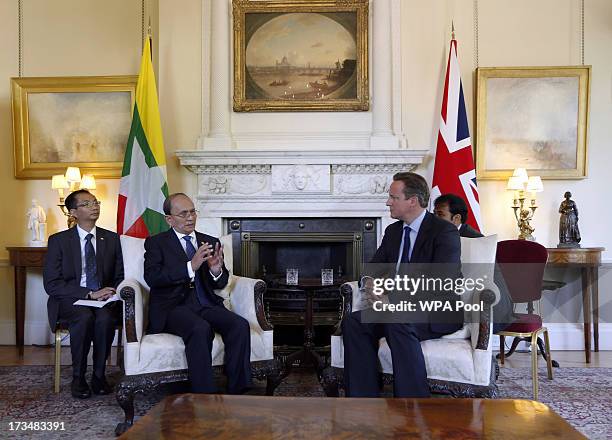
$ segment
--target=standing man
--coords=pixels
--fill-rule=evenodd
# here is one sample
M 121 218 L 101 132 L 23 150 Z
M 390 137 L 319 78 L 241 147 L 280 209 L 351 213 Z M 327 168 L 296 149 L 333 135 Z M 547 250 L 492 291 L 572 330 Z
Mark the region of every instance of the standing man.
M 345 354 L 345 377 L 346 393 L 348 397 L 377 397 L 379 393 L 378 376 L 378 355 L 379 339 L 385 337 L 391 350 L 394 376 L 394 397 L 429 397 L 426 368 L 420 342 L 452 333 L 463 326 L 463 312 L 454 310 L 450 315 L 440 316 L 440 312 L 429 312 L 425 322 L 403 323 L 364 323 L 362 311 L 354 312 L 344 317 L 342 326 Z M 381 244 L 370 263 L 388 263 L 396 270 L 386 276 L 390 278 L 403 271 L 401 267 L 420 266 L 438 263 L 451 263 L 452 268 L 457 268 L 460 261 L 460 241 L 457 228 L 426 211 L 429 200 L 429 189 L 424 177 L 410 172 L 394 174 L 386 205 L 390 208 L 390 217 L 399 220 L 387 227 Z
M 466 203 L 461 197 L 451 193 L 440 195 L 434 202 L 434 211 L 435 215 L 455 225 L 458 229 L 461 237 L 472 238 L 479 238 L 484 236 L 466 223 L 468 218 L 468 211 Z M 503 330 L 507 327 L 514 321 L 513 314 L 513 303 L 506 284 L 499 266 L 495 265 L 494 272 L 494 282 L 498 286 L 500 293 L 500 300 L 493 307 L 493 334 Z
M 223 298 L 214 294 L 214 289 L 221 289 L 228 284 L 229 274 L 224 265 L 223 250 L 218 239 L 195 231 L 197 212 L 191 199 L 183 193 L 175 193 L 166 198 L 163 206 L 165 217 L 171 229 L 146 239 L 145 248 L 144 277 L 150 288 L 149 313 L 149 333 L 166 332 L 180 336 L 184 342 L 192 391 L 198 393 L 212 393 L 216 391 L 213 376 L 211 352 L 215 332 L 221 333 L 225 347 L 225 372 L 228 377 L 227 387 L 230 394 L 241 394 L 251 386 L 250 351 L 250 331 L 248 321 L 223 307 Z
M 76 220 L 76 227 L 54 234 L 49 238 L 43 273 L 44 286 L 49 298 L 47 303 L 50 327 L 54 331 L 58 320 L 68 322 L 73 370 L 73 380 L 71 386 L 71 394 L 77 398 L 89 398 L 92 390 L 96 394 L 110 394 L 112 390 L 105 377 L 105 365 L 114 337 L 115 326 L 120 318 L 120 308 L 115 301 L 101 308 L 72 305 L 76 300 L 85 299 L 104 301 L 114 295 L 116 288 L 123 279 L 124 271 L 120 242 L 117 234 L 96 226 L 100 211 L 100 203 L 92 194 L 85 190 L 77 190 L 65 198 L 65 206 Z M 88 354 L 93 341 L 93 371 L 90 389 L 85 379 Z

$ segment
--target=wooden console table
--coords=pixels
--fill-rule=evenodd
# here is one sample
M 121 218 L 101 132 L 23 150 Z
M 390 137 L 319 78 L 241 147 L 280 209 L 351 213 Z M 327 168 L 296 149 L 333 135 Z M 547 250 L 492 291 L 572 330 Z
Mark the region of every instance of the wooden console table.
M 588 247 L 586 248 L 547 248 L 548 254 L 548 260 L 547 264 L 553 267 L 572 268 L 580 269 L 581 273 L 583 309 L 585 353 L 586 363 L 590 363 L 591 353 L 591 315 L 593 319 L 594 352 L 599 352 L 599 333 L 598 322 L 599 318 L 598 313 L 599 304 L 598 297 L 598 269 L 601 264 L 601 253 L 606 249 L 602 247 Z
M 7 247 L 10 263 L 14 268 L 15 315 L 16 337 L 16 344 L 19 350 L 20 357 L 23 357 L 24 343 L 25 298 L 26 294 L 26 273 L 28 268 L 42 268 L 47 250 L 47 247 L 23 247 Z

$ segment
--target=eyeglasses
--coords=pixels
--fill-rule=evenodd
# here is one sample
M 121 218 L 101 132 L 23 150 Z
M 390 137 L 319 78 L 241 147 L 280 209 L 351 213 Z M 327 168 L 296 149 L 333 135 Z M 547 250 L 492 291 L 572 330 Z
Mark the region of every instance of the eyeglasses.
M 101 201 L 95 200 L 93 201 L 86 201 L 82 203 L 75 205 L 78 207 L 91 208 L 95 206 L 95 207 L 99 207 L 101 205 Z
M 169 214 L 172 216 L 178 217 L 184 219 L 188 218 L 190 216 L 195 217 L 198 215 L 199 211 L 195 209 L 187 211 L 183 211 L 177 214 Z

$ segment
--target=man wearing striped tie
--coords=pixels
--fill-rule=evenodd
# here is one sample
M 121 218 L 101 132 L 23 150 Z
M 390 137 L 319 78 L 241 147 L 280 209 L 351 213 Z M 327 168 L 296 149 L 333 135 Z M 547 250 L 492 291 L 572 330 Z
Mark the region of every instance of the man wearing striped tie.
M 112 390 L 105 377 L 105 366 L 114 337 L 115 326 L 120 318 L 120 303 L 112 302 L 100 308 L 74 305 L 77 300 L 86 299 L 104 301 L 115 294 L 115 289 L 124 278 L 124 270 L 120 243 L 117 233 L 95 226 L 100 214 L 100 203 L 95 196 L 85 190 L 77 190 L 66 196 L 65 205 L 69 212 L 76 220 L 76 226 L 50 236 L 43 272 L 44 287 L 48 295 L 48 312 L 51 329 L 55 330 L 57 322 L 65 322 L 69 327 L 73 372 L 71 392 L 75 398 L 89 398 L 92 390 L 95 394 L 110 394 Z M 88 354 L 93 341 L 93 371 L 90 389 L 85 379 Z
M 391 350 L 394 376 L 394 397 L 428 397 L 430 393 L 427 383 L 427 373 L 420 342 L 452 333 L 461 328 L 463 321 L 463 311 L 417 313 L 400 322 L 385 322 L 378 319 L 372 309 L 352 312 L 344 317 L 342 324 L 344 348 L 346 396 L 351 397 L 377 397 L 379 393 L 378 347 L 380 338 L 385 337 Z M 460 237 L 456 227 L 426 211 L 430 194 L 428 186 L 423 177 L 410 171 L 395 174 L 389 189 L 389 196 L 386 204 L 390 210 L 390 217 L 399 220 L 387 227 L 380 246 L 371 261 L 371 269 L 386 278 L 393 278 L 397 275 L 407 273 L 414 278 L 427 277 L 458 276 L 460 267 Z M 372 294 L 373 278 L 363 277 L 364 293 L 372 303 L 382 298 Z M 432 299 L 421 292 L 417 292 L 416 297 Z

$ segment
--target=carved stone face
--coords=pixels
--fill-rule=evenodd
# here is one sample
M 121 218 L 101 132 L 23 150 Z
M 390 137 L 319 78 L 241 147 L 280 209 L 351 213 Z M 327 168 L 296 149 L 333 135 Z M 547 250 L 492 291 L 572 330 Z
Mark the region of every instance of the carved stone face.
M 308 184 L 309 175 L 307 170 L 302 167 L 296 167 L 293 173 L 293 182 L 296 188 L 301 191 L 305 189 Z

